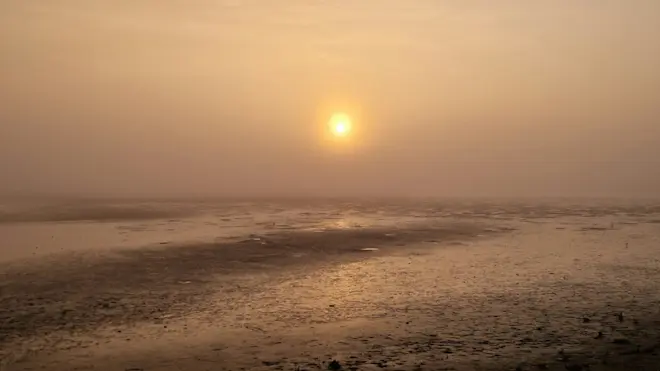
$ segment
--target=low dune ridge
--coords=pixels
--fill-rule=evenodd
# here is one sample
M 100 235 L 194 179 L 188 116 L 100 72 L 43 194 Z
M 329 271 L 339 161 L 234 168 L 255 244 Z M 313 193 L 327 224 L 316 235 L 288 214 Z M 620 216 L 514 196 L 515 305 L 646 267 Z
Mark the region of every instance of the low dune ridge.
M 23 205 L 19 207 L 0 209 L 0 223 L 27 223 L 50 222 L 76 222 L 83 221 L 100 222 L 130 220 L 143 220 L 182 217 L 193 215 L 194 211 L 190 208 L 176 205 L 128 204 L 110 203 L 102 204 L 96 203 L 87 205 L 77 202 L 72 204 L 68 203 L 59 203 L 33 206 Z

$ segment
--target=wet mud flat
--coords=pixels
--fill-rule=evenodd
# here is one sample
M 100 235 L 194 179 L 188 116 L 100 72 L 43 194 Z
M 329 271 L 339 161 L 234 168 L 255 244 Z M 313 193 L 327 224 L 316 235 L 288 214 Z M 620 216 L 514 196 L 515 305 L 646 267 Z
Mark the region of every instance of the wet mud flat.
M 484 230 L 483 226 L 464 223 L 455 225 L 393 230 L 372 230 L 294 231 L 260 236 L 254 235 L 210 244 L 175 246 L 163 245 L 103 254 L 77 253 L 5 264 L 0 270 L 0 348 L 9 349 L 14 345 L 45 337 L 76 336 L 107 325 L 158 321 L 197 312 L 207 302 L 210 295 L 242 295 L 246 292 L 259 289 L 259 282 L 269 283 L 289 277 L 297 271 L 306 271 L 325 265 L 358 260 L 405 249 L 408 245 L 421 242 L 447 241 L 473 239 Z M 5 355 L 11 351 L 2 350 Z
M 290 232 L 193 247 L 162 246 L 114 253 L 110 256 L 77 256 L 5 267 L 0 285 L 1 347 L 6 370 L 320 370 L 335 369 L 358 370 L 656 370 L 660 364 L 660 256 L 655 237 L 657 225 L 632 225 L 610 230 L 557 229 L 555 224 L 522 224 L 514 229 L 465 223 L 451 225 L 390 230 L 353 230 L 322 232 Z

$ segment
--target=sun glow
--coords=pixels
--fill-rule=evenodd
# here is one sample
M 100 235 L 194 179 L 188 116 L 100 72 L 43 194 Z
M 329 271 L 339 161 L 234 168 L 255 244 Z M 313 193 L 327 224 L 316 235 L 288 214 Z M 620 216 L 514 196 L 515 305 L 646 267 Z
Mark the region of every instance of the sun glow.
M 332 115 L 329 121 L 329 128 L 332 134 L 336 137 L 345 137 L 349 135 L 352 129 L 352 123 L 350 118 L 347 114 L 341 113 L 336 113 Z

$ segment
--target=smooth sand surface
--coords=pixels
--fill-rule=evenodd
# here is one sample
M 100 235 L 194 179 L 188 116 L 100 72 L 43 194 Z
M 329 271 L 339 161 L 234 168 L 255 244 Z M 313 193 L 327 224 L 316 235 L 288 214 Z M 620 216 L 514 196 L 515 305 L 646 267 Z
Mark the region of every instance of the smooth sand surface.
M 0 282 L 0 352 L 5 370 L 319 370 L 338 365 L 347 370 L 660 370 L 660 223 L 624 220 L 616 216 L 575 216 L 562 218 L 523 220 L 464 218 L 460 222 L 444 220 L 418 227 L 353 229 L 326 231 L 292 231 L 215 243 L 181 246 L 168 245 L 95 254 L 71 253 L 5 264 Z

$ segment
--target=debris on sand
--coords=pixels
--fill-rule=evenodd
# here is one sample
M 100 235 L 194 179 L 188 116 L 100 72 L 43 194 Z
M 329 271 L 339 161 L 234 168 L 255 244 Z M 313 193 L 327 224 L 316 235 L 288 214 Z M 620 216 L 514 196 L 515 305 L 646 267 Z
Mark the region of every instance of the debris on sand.
M 334 360 L 328 364 L 328 369 L 334 371 L 343 369 L 340 363 L 338 361 Z
M 379 251 L 379 249 L 377 248 L 372 247 L 368 247 L 366 248 L 362 248 L 361 251 Z
M 557 360 L 561 362 L 568 362 L 570 358 L 571 357 L 567 354 L 566 354 L 564 349 L 560 349 L 558 352 L 558 356 Z
M 386 368 L 387 366 L 387 362 L 386 360 L 383 360 L 375 362 L 373 364 L 380 368 Z
M 243 243 L 249 243 L 258 242 L 262 244 L 267 244 L 267 241 L 262 237 L 258 235 L 254 234 L 250 234 L 247 239 L 244 239 L 238 242 Z
M 623 322 L 624 320 L 624 316 L 622 312 L 621 312 L 617 314 L 617 317 L 619 322 Z

